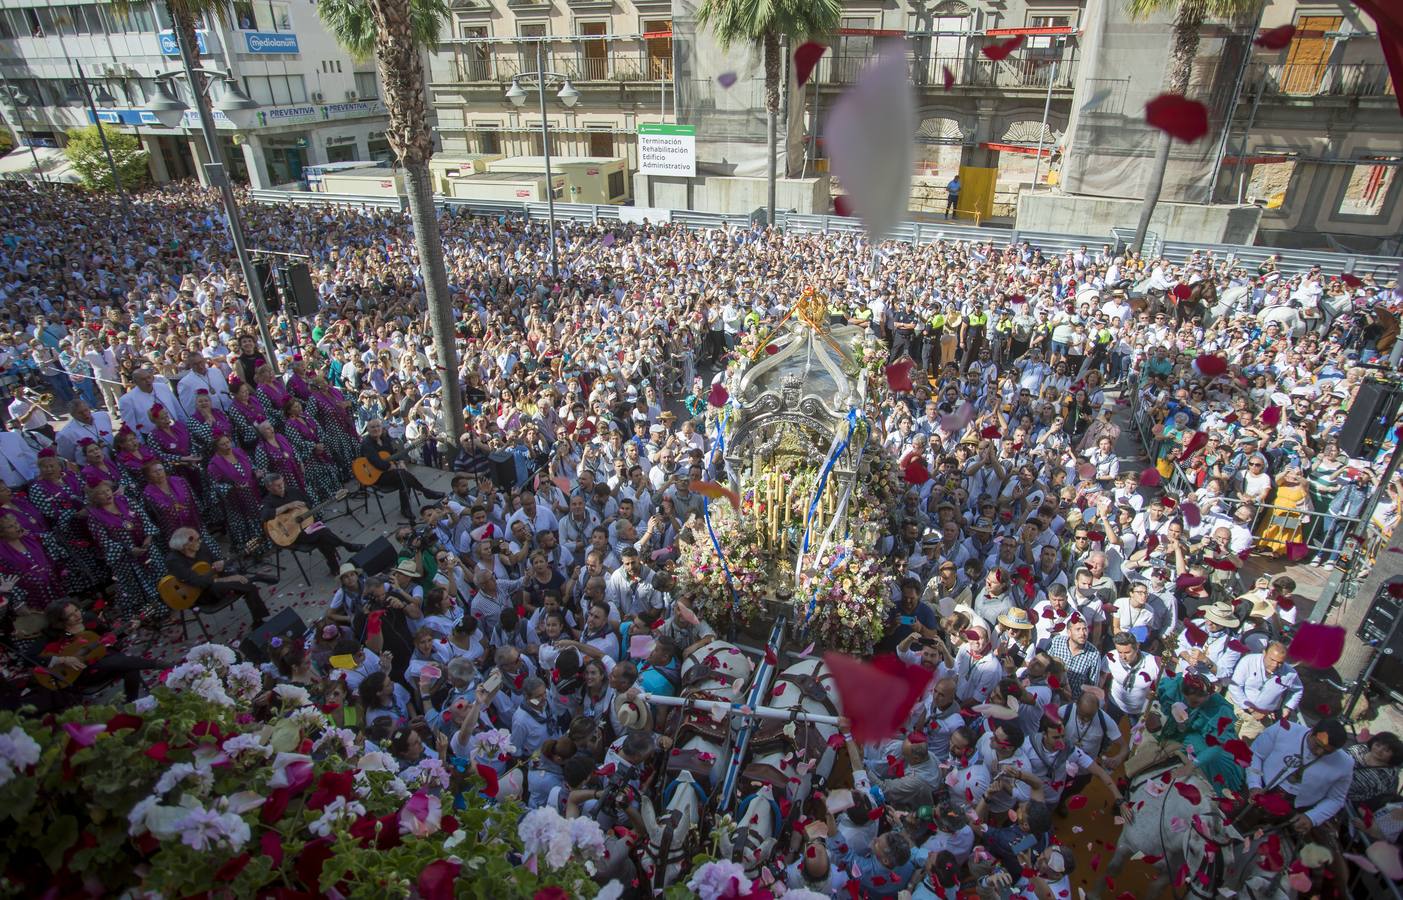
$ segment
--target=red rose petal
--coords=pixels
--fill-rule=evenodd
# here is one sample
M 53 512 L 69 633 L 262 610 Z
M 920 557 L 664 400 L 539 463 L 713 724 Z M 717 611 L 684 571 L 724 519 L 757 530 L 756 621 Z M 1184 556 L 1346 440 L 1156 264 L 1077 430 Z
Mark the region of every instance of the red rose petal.
M 816 65 L 827 49 L 826 45 L 817 42 L 809 41 L 799 46 L 794 52 L 794 69 L 797 85 L 801 87 L 805 85 Z
M 850 720 L 852 737 L 860 742 L 874 742 L 896 734 L 933 677 L 933 673 L 921 666 L 908 665 L 891 654 L 876 657 L 869 663 L 830 651 L 822 657 L 832 676 L 843 713 Z
M 736 83 L 737 79 L 736 73 L 732 71 L 728 71 L 717 76 L 717 81 L 723 89 L 728 89 Z
M 1363 285 L 1362 279 L 1350 273 L 1342 273 L 1340 277 L 1342 282 L 1348 287 L 1352 289 L 1360 287 Z
M 1206 136 L 1209 130 L 1209 121 L 1206 107 L 1202 103 L 1174 94 L 1163 94 L 1146 103 L 1146 123 L 1165 132 L 1174 138 L 1187 143 L 1194 142 Z
M 1260 420 L 1263 425 L 1274 427 L 1278 425 L 1281 419 L 1282 412 L 1281 408 L 1275 405 L 1268 405 L 1261 413 Z
M 1177 782 L 1174 786 L 1175 790 L 1190 803 L 1196 805 L 1200 803 L 1202 799 L 1201 791 L 1194 785 L 1186 782 Z
M 1007 57 L 1024 42 L 1024 35 L 1018 35 L 1005 41 L 995 43 L 981 48 L 981 53 L 987 58 L 994 61 L 1000 61 Z
M 1336 663 L 1342 655 L 1347 631 L 1341 627 L 1309 622 L 1301 622 L 1298 627 L 1288 648 L 1288 658 L 1313 667 L 1328 668 Z
M 1185 623 L 1185 636 L 1190 645 L 1195 646 L 1202 646 L 1206 643 L 1208 636 L 1206 632 L 1200 627 L 1191 622 Z
M 1178 283 L 1172 289 L 1172 293 L 1174 297 L 1180 300 L 1187 300 L 1191 297 L 1193 289 L 1190 285 L 1183 283 Z
M 1001 432 L 997 426 L 988 426 L 980 431 L 980 437 L 987 439 L 996 439 L 1001 436 Z
M 914 361 L 910 359 L 904 359 L 885 367 L 884 372 L 888 385 L 891 390 L 900 392 L 911 391 L 914 387 L 911 375 L 914 365 Z
M 1079 810 L 1086 806 L 1089 800 L 1085 795 L 1079 794 L 1069 798 L 1066 805 L 1069 810 Z
M 481 763 L 476 763 L 475 767 L 477 774 L 484 780 L 485 784 L 482 792 L 488 797 L 493 798 L 497 796 L 499 789 L 499 784 L 498 775 L 495 769 L 488 765 Z
M 833 196 L 834 211 L 837 216 L 849 217 L 853 214 L 851 203 L 846 195 L 840 195 Z
M 918 486 L 923 484 L 930 480 L 931 477 L 922 459 L 917 458 L 906 465 L 903 469 L 903 476 L 906 482 Z
M 1288 560 L 1293 562 L 1303 560 L 1309 553 L 1309 548 L 1305 543 L 1301 542 L 1292 541 L 1286 543 L 1285 554 Z
M 1287 24 L 1259 32 L 1253 42 L 1256 45 L 1271 50 L 1279 50 L 1288 46 L 1291 42 L 1295 33 L 1295 25 Z
M 956 76 L 948 66 L 944 66 L 942 74 L 944 90 L 948 91 L 952 89 L 956 82 Z
M 725 406 L 729 398 L 728 390 L 719 382 L 715 382 L 712 386 L 708 395 L 708 403 L 713 407 L 720 408 Z
M 1162 483 L 1162 476 L 1156 468 L 1152 467 L 1147 467 L 1139 473 L 1138 482 L 1142 487 L 1155 487 Z

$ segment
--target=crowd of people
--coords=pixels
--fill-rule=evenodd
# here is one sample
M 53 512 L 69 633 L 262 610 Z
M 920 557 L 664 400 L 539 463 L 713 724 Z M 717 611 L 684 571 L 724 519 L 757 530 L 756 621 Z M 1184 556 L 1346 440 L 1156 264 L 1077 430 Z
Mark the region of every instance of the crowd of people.
M 1394 843 L 1403 829 L 1403 743 L 1387 732 L 1357 743 L 1338 719 L 1302 712 L 1303 674 L 1286 658 L 1296 621 L 1291 576 L 1244 581 L 1238 571 L 1251 553 L 1328 566 L 1359 549 L 1348 541 L 1395 438 L 1367 458 L 1346 456 L 1337 437 L 1347 408 L 1397 338 L 1398 285 L 1312 272 L 1292 276 L 1199 254 L 1178 264 L 1102 247 L 1046 256 L 1034 246 L 950 242 L 870 248 L 857 236 L 619 224 L 558 226 L 561 275 L 552 279 L 544 226 L 518 218 L 444 214 L 442 228 L 461 370 L 437 370 L 407 216 L 380 211 L 247 205 L 245 225 L 259 247 L 307 256 L 321 305 L 313 318 L 274 315 L 271 355 L 254 328 L 222 224 L 203 188 L 175 185 L 138 197 L 139 216 L 92 197 L 0 185 L 9 227 L 0 247 L 0 569 L 9 699 L 51 709 L 74 701 L 73 688 L 39 686 L 33 672 L 68 672 L 79 689 L 120 679 L 132 700 L 172 661 L 113 652 L 89 662 L 68 648 L 84 633 L 161 634 L 175 616 L 161 585 L 189 586 L 202 606 L 241 604 L 255 625 L 274 613 L 264 595 L 269 523 L 303 516 L 294 548 L 320 554 L 337 582 L 303 641 L 281 641 L 263 668 L 268 683 L 303 686 L 364 741 L 410 766 L 426 758 L 476 758 L 515 780 L 523 803 L 640 828 L 637 797 L 662 783 L 670 737 L 647 728 L 640 695 L 677 695 L 706 646 L 732 630 L 699 615 L 673 569 L 681 545 L 706 539 L 698 481 L 726 481 L 709 395 L 746 332 L 778 321 L 804 286 L 826 297 L 830 321 L 863 325 L 915 369 L 914 388 L 869 411 L 873 441 L 905 472 L 918 459 L 931 478 L 903 485 L 878 548 L 888 568 L 891 618 L 877 649 L 929 668 L 932 684 L 891 742 L 847 745 L 854 785 L 851 805 L 805 804 L 806 821 L 765 863 L 777 883 L 830 895 L 939 897 L 956 884 L 993 896 L 1064 897 L 1084 854 L 1051 838 L 1057 818 L 1086 815 L 1083 789 L 1095 777 L 1119 803 L 1150 753 L 1183 752 L 1221 794 L 1237 796 L 1252 819 L 1339 849 L 1352 827 Z M 400 518 L 385 524 L 399 555 L 389 570 L 368 571 L 349 560 L 360 548 L 316 520 L 316 509 L 350 482 L 358 458 L 373 465 Z M 467 408 L 463 435 L 440 433 L 442 378 L 458 378 Z M 1389 535 L 1400 513 L 1396 477 L 1372 515 L 1376 534 Z M 1343 897 L 1343 867 L 1318 870 L 1315 890 Z M 1146 463 L 1123 430 L 1143 422 L 1153 438 Z M 425 485 L 430 469 L 451 469 L 443 494 Z M 1249 742 L 1247 765 L 1227 745 Z

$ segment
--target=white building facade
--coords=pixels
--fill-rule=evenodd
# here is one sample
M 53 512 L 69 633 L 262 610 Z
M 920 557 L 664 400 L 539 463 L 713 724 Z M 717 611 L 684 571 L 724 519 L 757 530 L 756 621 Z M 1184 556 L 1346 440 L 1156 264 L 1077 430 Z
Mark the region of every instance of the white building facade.
M 176 128 L 163 128 L 148 107 L 157 96 L 157 75 L 182 68 L 164 4 L 137 3 L 121 14 L 108 3 L 70 3 L 0 0 L 0 112 L 23 146 L 62 147 L 67 129 L 92 123 L 79 81 L 79 64 L 94 94 L 104 86 L 117 100 L 97 109 L 105 127 L 137 135 L 151 155 L 151 174 L 157 182 L 204 175 L 202 166 L 208 159 L 184 76 L 173 79 L 179 98 L 192 108 Z M 355 64 L 322 25 L 313 3 L 278 0 L 238 0 L 230 5 L 225 22 L 204 22 L 198 30 L 201 67 L 230 74 L 259 107 L 250 126 L 240 129 L 216 111 L 216 123 L 233 178 L 257 188 L 300 184 L 304 167 L 326 163 L 390 158 L 391 152 L 384 135 L 387 122 L 372 61 Z M 218 99 L 223 81 L 214 78 L 211 97 Z

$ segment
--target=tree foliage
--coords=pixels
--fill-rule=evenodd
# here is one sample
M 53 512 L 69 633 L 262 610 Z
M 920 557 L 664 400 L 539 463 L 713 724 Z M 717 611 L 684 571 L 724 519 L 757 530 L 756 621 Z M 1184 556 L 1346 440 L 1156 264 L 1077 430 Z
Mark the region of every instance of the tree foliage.
M 317 12 L 323 23 L 340 45 L 358 61 L 365 61 L 374 57 L 376 28 L 370 4 L 365 0 L 316 0 Z M 451 19 L 451 12 L 445 0 L 409 0 L 410 23 L 416 43 L 421 46 L 431 48 L 438 43 L 443 23 Z
M 86 187 L 93 190 L 111 191 L 115 188 L 110 167 L 96 126 L 69 129 L 67 133 L 68 143 L 63 150 Z M 135 136 L 107 128 L 106 135 L 123 187 L 129 190 L 143 185 L 150 181 L 148 165 L 149 154 Z

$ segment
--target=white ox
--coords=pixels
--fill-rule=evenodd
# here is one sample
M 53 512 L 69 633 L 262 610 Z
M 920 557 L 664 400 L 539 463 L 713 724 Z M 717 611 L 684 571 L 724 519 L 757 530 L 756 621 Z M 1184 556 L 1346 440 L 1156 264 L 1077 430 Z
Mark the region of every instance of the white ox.
M 1206 780 L 1196 772 L 1182 774 L 1183 769 L 1163 767 L 1138 780 L 1128 797 L 1129 813 L 1105 875 L 1114 878 L 1131 858 L 1138 855 L 1152 858 L 1160 874 L 1151 889 L 1150 896 L 1168 896 L 1169 892 L 1204 899 L 1232 896 L 1253 900 L 1291 900 L 1295 895 L 1286 881 L 1284 864 L 1279 871 L 1267 872 L 1260 867 L 1257 853 L 1261 840 L 1247 841 L 1227 823 Z M 1173 786 L 1176 781 L 1197 789 L 1199 800 L 1195 803 Z M 1105 881 L 1096 880 L 1087 896 L 1099 899 Z M 1288 849 L 1290 842 L 1282 837 L 1281 846 Z

